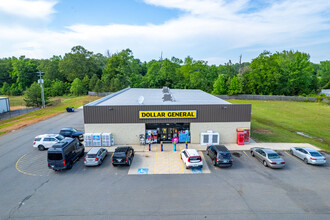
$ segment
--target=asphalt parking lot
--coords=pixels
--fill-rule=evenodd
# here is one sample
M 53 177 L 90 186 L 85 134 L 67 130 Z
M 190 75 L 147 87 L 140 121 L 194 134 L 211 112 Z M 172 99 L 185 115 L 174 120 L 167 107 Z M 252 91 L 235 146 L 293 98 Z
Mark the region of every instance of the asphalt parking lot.
M 84 167 L 82 159 L 76 162 L 71 170 L 56 172 L 48 169 L 46 163 L 46 151 L 41 152 L 32 148 L 32 139 L 39 134 L 58 130 L 62 127 L 71 126 L 81 129 L 82 111 L 72 114 L 64 114 L 0 137 L 0 219 L 102 219 L 106 218 L 117 219 L 263 219 L 330 219 L 330 179 L 329 164 L 322 166 L 305 165 L 303 161 L 290 155 L 285 151 L 279 152 L 286 162 L 286 167 L 282 169 L 274 169 L 266 168 L 246 151 L 233 151 L 234 163 L 231 168 L 222 168 L 214 167 L 205 152 L 202 152 L 204 161 L 207 165 L 209 172 L 173 175 L 156 172 L 152 175 L 142 175 L 137 173 L 135 165 L 143 163 L 145 159 L 153 159 L 152 166 L 158 165 L 155 161 L 154 155 L 147 157 L 142 152 L 137 154 L 131 167 L 112 167 L 111 162 L 111 152 L 100 167 Z M 162 160 L 161 152 L 157 152 L 157 160 Z M 166 158 L 171 158 L 169 153 Z M 328 162 L 330 158 L 327 153 Z

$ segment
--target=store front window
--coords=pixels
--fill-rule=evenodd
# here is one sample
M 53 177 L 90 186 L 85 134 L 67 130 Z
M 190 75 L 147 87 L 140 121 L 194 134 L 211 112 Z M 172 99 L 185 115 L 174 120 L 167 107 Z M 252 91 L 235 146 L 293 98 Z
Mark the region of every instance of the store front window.
M 178 143 L 183 143 L 187 142 L 190 143 L 190 124 L 188 123 L 149 123 L 151 124 L 146 124 L 146 143 L 161 143 L 159 142 L 167 143 L 171 143 L 175 141 L 178 141 Z

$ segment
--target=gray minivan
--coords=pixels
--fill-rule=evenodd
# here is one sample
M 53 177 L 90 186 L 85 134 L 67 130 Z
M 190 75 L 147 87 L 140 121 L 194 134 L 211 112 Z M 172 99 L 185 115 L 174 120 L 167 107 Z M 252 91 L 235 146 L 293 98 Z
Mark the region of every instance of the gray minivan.
M 73 165 L 73 163 L 79 159 L 79 158 L 84 156 L 84 147 L 77 139 L 73 138 L 64 138 L 63 140 L 53 145 L 52 147 L 48 149 L 47 156 L 48 167 L 56 171 L 59 170 L 67 169 L 71 169 Z

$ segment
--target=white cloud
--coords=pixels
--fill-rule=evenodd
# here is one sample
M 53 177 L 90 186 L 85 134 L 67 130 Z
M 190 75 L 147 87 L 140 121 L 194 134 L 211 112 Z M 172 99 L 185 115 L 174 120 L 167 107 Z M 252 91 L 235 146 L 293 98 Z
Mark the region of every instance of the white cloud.
M 0 0 L 0 11 L 2 11 L 8 14 L 14 15 L 17 16 L 30 18 L 45 19 L 50 15 L 56 11 L 53 8 L 56 3 L 55 1 L 35 0 L 37 1 L 19 0 Z
M 0 51 L 0 57 L 7 56 L 18 56 L 22 54 L 32 57 L 49 57 L 54 54 L 63 54 L 70 51 L 71 46 L 81 45 L 92 51 L 104 53 L 108 49 L 113 52 L 128 48 L 132 49 L 136 57 L 144 60 L 148 60 L 159 57 L 162 50 L 167 57 L 175 56 L 181 58 L 190 55 L 197 59 L 205 59 L 212 63 L 227 61 L 233 53 L 237 53 L 237 58 L 241 53 L 248 62 L 250 57 L 244 56 L 244 51 L 249 54 L 254 50 L 256 56 L 261 52 L 270 48 L 286 49 L 297 49 L 322 44 L 330 44 L 329 34 L 330 30 L 328 12 L 330 8 L 330 2 L 321 0 L 288 0 L 271 2 L 267 7 L 262 7 L 257 10 L 250 10 L 251 4 L 248 0 L 225 1 L 218 0 L 145 0 L 146 3 L 160 7 L 175 8 L 183 11 L 182 15 L 178 18 L 167 21 L 159 25 L 150 24 L 144 25 L 121 25 L 117 24 L 101 25 L 74 24 L 61 31 L 51 31 L 46 29 L 36 30 L 20 26 L 10 27 L 0 21 L 0 30 L 4 33 L 0 35 L 0 46 L 5 49 Z M 317 56 L 323 55 L 328 56 L 329 47 L 324 49 Z M 50 8 L 48 16 L 54 9 Z M 327 31 L 328 35 L 320 34 Z

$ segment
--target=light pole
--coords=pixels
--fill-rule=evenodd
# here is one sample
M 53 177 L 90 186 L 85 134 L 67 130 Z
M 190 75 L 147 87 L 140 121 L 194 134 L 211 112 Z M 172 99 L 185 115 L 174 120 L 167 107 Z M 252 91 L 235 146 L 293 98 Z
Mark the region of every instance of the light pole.
M 40 84 L 41 90 L 42 105 L 43 108 L 45 108 L 44 92 L 43 86 L 44 80 L 42 78 L 42 73 L 45 73 L 40 71 L 36 73 L 40 74 L 39 75 L 40 79 L 38 79 L 38 83 Z

